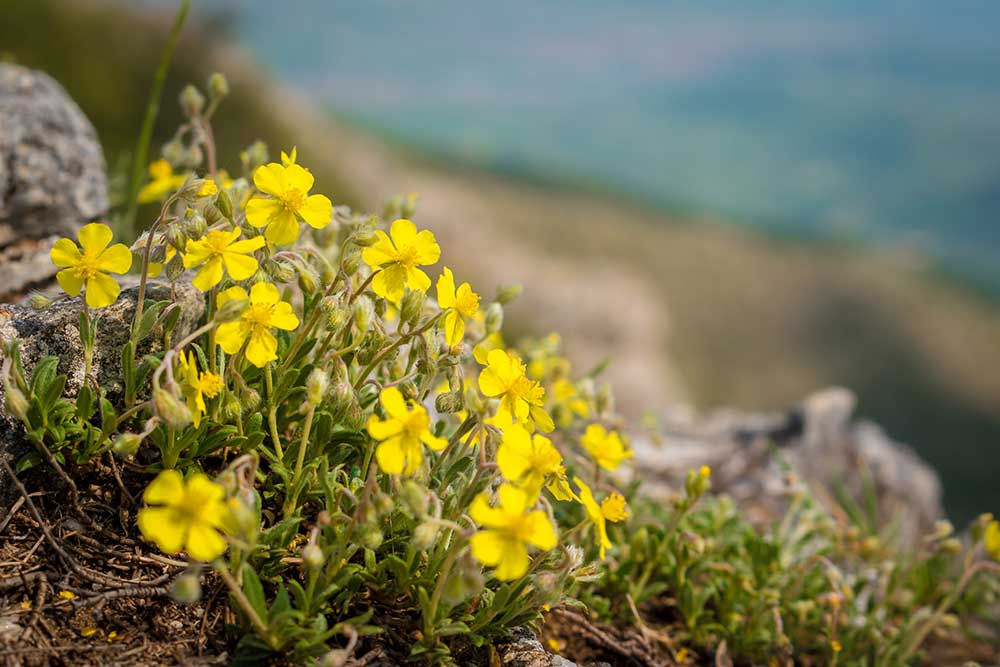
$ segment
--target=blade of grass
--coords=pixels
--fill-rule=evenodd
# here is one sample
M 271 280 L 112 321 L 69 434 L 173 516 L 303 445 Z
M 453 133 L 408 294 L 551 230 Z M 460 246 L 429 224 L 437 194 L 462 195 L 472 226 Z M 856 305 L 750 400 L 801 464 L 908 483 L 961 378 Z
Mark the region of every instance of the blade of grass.
M 190 0 L 182 0 L 160 59 L 151 91 L 148 99 L 132 165 L 132 173 L 127 198 L 127 209 L 120 226 L 120 232 L 134 239 L 138 233 L 135 224 L 138 206 L 137 197 L 145 170 L 154 127 L 171 61 L 184 23 L 191 4 Z

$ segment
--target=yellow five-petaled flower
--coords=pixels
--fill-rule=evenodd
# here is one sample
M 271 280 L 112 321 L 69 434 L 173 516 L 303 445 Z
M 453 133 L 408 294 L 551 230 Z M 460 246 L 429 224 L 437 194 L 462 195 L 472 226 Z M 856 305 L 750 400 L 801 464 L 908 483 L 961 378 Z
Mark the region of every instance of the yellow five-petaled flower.
M 539 434 L 531 435 L 520 425 L 512 425 L 503 429 L 503 436 L 501 444 L 497 451 L 496 461 L 500 471 L 506 479 L 516 484 L 534 498 L 546 484 L 556 500 L 571 500 L 573 496 L 566 480 L 562 456 L 549 439 Z
M 182 384 L 182 393 L 185 397 L 187 406 L 190 410 L 195 428 L 199 426 L 201 418 L 206 412 L 205 398 L 213 398 L 218 395 L 223 386 L 222 378 L 215 373 L 207 372 L 199 372 L 194 352 L 190 351 L 186 359 L 183 351 L 179 356 L 179 363 L 178 368 Z
M 294 313 L 290 304 L 280 300 L 279 290 L 271 283 L 256 283 L 251 289 L 249 294 L 241 287 L 235 286 L 225 290 L 218 295 L 217 304 L 220 308 L 229 301 L 238 300 L 248 300 L 249 304 L 239 319 L 219 325 L 216 335 L 218 344 L 228 354 L 236 354 L 246 342 L 246 358 L 255 366 L 262 367 L 277 358 L 277 340 L 270 329 L 295 330 L 299 325 L 299 320 Z
M 553 421 L 544 408 L 545 390 L 540 384 L 526 376 L 524 364 L 516 354 L 500 349 L 489 350 L 485 360 L 488 366 L 480 373 L 478 384 L 485 397 L 500 399 L 497 415 L 499 419 L 508 423 L 521 423 L 527 425 L 532 431 L 535 427 L 544 432 L 551 432 L 554 428 Z
M 57 240 L 50 252 L 51 261 L 58 267 L 67 267 L 57 273 L 56 278 L 63 290 L 71 296 L 77 296 L 85 286 L 85 302 L 92 308 L 103 308 L 114 303 L 120 292 L 120 286 L 108 273 L 124 274 L 131 268 L 132 254 L 128 247 L 120 243 L 108 247 L 114 235 L 108 226 L 100 223 L 91 223 L 78 230 L 79 247 L 72 240 L 65 238 Z
M 401 392 L 395 387 L 387 387 L 380 392 L 380 402 L 387 418 L 383 420 L 375 415 L 371 415 L 367 424 L 367 429 L 372 438 L 380 442 L 374 453 L 379 466 L 385 473 L 411 475 L 419 469 L 422 461 L 422 443 L 436 451 L 442 450 L 448 444 L 445 439 L 435 436 L 430 430 L 430 418 L 425 408 L 419 404 L 409 409 Z
M 597 503 L 589 486 L 576 476 L 573 480 L 579 490 L 578 499 L 583 506 L 589 518 L 594 525 L 598 535 L 600 559 L 604 558 L 607 550 L 612 544 L 607 533 L 606 521 L 619 522 L 628 517 L 628 510 L 624 497 L 616 493 L 610 494 L 601 504 Z
M 207 291 L 221 282 L 224 268 L 232 280 L 237 281 L 249 279 L 258 270 L 258 260 L 250 254 L 266 245 L 264 238 L 259 236 L 237 241 L 243 232 L 238 228 L 229 231 L 217 230 L 209 231 L 203 239 L 187 241 L 183 260 L 185 268 L 201 267 L 191 282 L 198 290 Z
M 255 227 L 266 227 L 265 238 L 276 245 L 285 245 L 294 242 L 298 238 L 300 218 L 314 228 L 321 229 L 332 221 L 332 202 L 324 195 L 308 194 L 314 183 L 314 178 L 308 170 L 289 160 L 286 164 L 270 163 L 257 168 L 253 175 L 255 185 L 265 196 L 255 196 L 246 203 L 246 220 Z
M 502 484 L 498 491 L 499 504 L 495 507 L 490 506 L 488 497 L 485 493 L 477 496 L 470 507 L 470 517 L 484 528 L 473 535 L 470 544 L 472 555 L 483 564 L 496 568 L 495 573 L 496 578 L 503 581 L 510 581 L 524 576 L 530 565 L 528 547 L 533 546 L 546 551 L 556 547 L 557 537 L 554 525 L 546 512 L 531 509 L 532 499 L 528 493 L 510 484 Z
M 224 489 L 202 473 L 195 474 L 185 481 L 177 470 L 163 470 L 146 488 L 143 497 L 148 506 L 138 512 L 138 524 L 143 536 L 152 541 L 166 554 L 175 554 L 183 550 L 194 560 L 209 562 L 223 554 L 226 548 L 226 541 L 220 533 L 224 531 L 228 513 Z
M 466 321 L 476 316 L 479 309 L 480 296 L 474 292 L 467 281 L 456 288 L 454 277 L 450 268 L 444 266 L 442 274 L 438 279 L 436 287 L 438 304 L 445 312 L 443 323 L 446 343 L 449 347 L 453 347 L 461 342 L 465 334 Z
M 432 232 L 428 230 L 418 231 L 414 223 L 406 219 L 397 219 L 392 223 L 389 235 L 380 230 L 375 231 L 377 241 L 362 252 L 362 259 L 373 269 L 381 269 L 372 280 L 372 289 L 377 295 L 397 304 L 402 300 L 405 288 L 418 289 L 426 292 L 431 284 L 430 278 L 422 270 L 416 267 L 435 264 L 440 257 L 440 249 Z
M 589 424 L 581 440 L 582 446 L 599 465 L 607 470 L 612 471 L 616 470 L 623 461 L 632 457 L 634 453 L 624 445 L 618 433 L 614 431 L 607 431 L 601 424 Z

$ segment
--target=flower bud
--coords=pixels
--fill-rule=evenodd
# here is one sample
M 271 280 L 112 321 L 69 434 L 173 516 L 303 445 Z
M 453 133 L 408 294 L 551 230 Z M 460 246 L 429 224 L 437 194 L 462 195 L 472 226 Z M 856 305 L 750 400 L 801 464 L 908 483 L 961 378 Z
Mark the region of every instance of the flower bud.
M 163 145 L 161 152 L 161 157 L 173 166 L 180 164 L 182 160 L 184 149 L 183 144 L 178 140 L 172 140 Z
M 4 380 L 5 402 L 5 406 L 8 413 L 13 416 L 21 420 L 26 420 L 30 406 L 23 392 L 17 387 Z
M 244 408 L 244 414 L 253 413 L 258 409 L 261 403 L 261 397 L 258 391 L 251 388 L 243 394 L 242 404 Z
M 170 392 L 160 387 L 153 389 L 153 404 L 154 412 L 158 418 L 170 427 L 177 430 L 184 428 L 191 422 L 192 416 L 188 407 Z
M 310 373 L 306 382 L 306 402 L 312 406 L 317 406 L 322 402 L 326 394 L 330 384 L 329 376 L 320 368 L 314 368 Z
M 347 429 L 353 431 L 360 431 L 363 427 L 365 423 L 365 414 L 358 401 L 354 399 L 348 406 L 345 412 L 343 420 Z
M 377 549 L 382 543 L 384 539 L 383 533 L 379 528 L 377 523 L 373 522 L 366 522 L 360 529 L 358 536 L 358 543 L 362 546 L 369 549 Z
M 346 250 L 341 262 L 341 266 L 344 273 L 348 276 L 352 276 L 356 274 L 361 265 L 362 259 L 360 250 L 354 246 L 348 246 L 348 249 Z
M 506 305 L 516 299 L 523 292 L 523 286 L 519 284 L 512 284 L 500 286 L 497 291 L 496 302 L 502 305 Z
M 402 302 L 400 313 L 400 322 L 415 325 L 419 320 L 422 314 L 425 298 L 425 293 L 421 289 L 407 290 Z
M 214 314 L 213 321 L 217 324 L 221 324 L 238 320 L 245 311 L 249 305 L 248 299 L 233 299 L 225 302 Z
M 220 190 L 215 201 L 215 206 L 224 218 L 231 221 L 233 218 L 233 202 L 229 193 L 225 190 Z
M 503 309 L 499 302 L 494 302 L 489 305 L 486 312 L 485 323 L 486 332 L 488 335 L 495 333 L 501 329 L 503 322 Z
M 173 599 L 180 604 L 185 604 L 190 605 L 198 602 L 202 596 L 202 589 L 198 575 L 194 572 L 188 571 L 177 577 L 173 583 L 170 590 L 170 594 Z
M 415 481 L 406 479 L 400 487 L 399 495 L 404 507 L 408 510 L 410 514 L 417 518 L 426 516 L 428 509 L 429 503 L 427 490 Z
M 309 543 L 302 550 L 302 559 L 307 568 L 313 569 L 317 569 L 323 566 L 325 562 L 325 558 L 321 548 L 317 544 Z
M 356 245 L 362 247 L 367 247 L 372 245 L 376 242 L 378 238 L 373 228 L 366 226 L 356 230 L 350 240 Z
M 194 240 L 198 240 L 204 237 L 207 233 L 207 222 L 204 216 L 199 212 L 195 210 L 190 210 L 185 218 L 184 225 L 184 232 L 189 239 Z
M 29 302 L 32 309 L 36 311 L 42 311 L 48 308 L 52 302 L 49 298 L 39 293 L 36 293 L 31 295 Z
M 311 268 L 303 265 L 298 267 L 298 285 L 304 294 L 313 294 L 317 291 L 319 284 L 319 278 L 316 272 Z
M 435 407 L 438 412 L 443 413 L 454 413 L 463 409 L 463 398 L 461 392 L 446 392 L 438 395 L 435 399 Z
M 289 263 L 284 261 L 274 260 L 269 259 L 265 261 L 264 266 L 266 272 L 275 282 L 286 283 L 290 281 L 296 277 L 295 267 Z
M 190 118 L 199 115 L 203 109 L 205 101 L 204 97 L 195 86 L 188 84 L 182 91 L 180 95 L 180 105 L 185 115 Z
M 237 397 L 233 394 L 229 393 L 223 407 L 223 416 L 227 421 L 234 422 L 243 414 L 244 407 Z
M 210 203 L 204 206 L 203 211 L 204 219 L 209 227 L 222 222 L 224 217 L 218 207 L 214 203 Z
M 112 447 L 112 451 L 121 458 L 130 458 L 135 455 L 142 441 L 142 437 L 133 433 L 122 433 L 115 438 Z
M 614 411 L 615 407 L 614 395 L 609 384 L 603 383 L 599 387 L 595 396 L 595 406 L 597 413 L 602 415 L 610 413 Z
M 268 161 L 268 150 L 265 143 L 258 140 L 253 143 L 249 146 L 241 153 L 240 157 L 246 172 L 251 173 Z
M 439 528 L 436 524 L 429 522 L 423 522 L 418 525 L 414 531 L 413 539 L 412 543 L 414 548 L 418 551 L 425 551 L 432 547 L 434 544 L 439 532 Z
M 344 667 L 352 660 L 352 653 L 345 649 L 340 648 L 333 649 L 324 654 L 318 663 L 319 667 Z
M 374 305 L 372 301 L 369 297 L 362 295 L 355 303 L 353 315 L 354 315 L 354 322 L 360 336 L 368 332 L 374 315 Z
M 940 544 L 940 548 L 942 552 L 949 554 L 956 555 L 961 553 L 963 548 L 961 540 L 957 538 L 950 538 L 943 540 Z
M 180 224 L 171 224 L 166 230 L 164 235 L 167 241 L 173 248 L 179 252 L 183 252 L 186 248 L 186 244 L 188 239 L 184 226 Z M 163 261 L 166 252 L 161 250 L 164 254 L 160 255 L 159 259 L 154 258 L 151 252 L 151 258 L 154 261 Z M 153 253 L 157 252 L 157 247 L 154 247 Z
M 217 100 L 229 95 L 229 85 L 225 76 L 219 72 L 215 72 L 209 76 L 207 88 L 212 99 Z
M 180 253 L 176 253 L 166 265 L 165 269 L 165 273 L 169 281 L 174 282 L 179 279 L 185 270 L 183 262 L 183 257 Z

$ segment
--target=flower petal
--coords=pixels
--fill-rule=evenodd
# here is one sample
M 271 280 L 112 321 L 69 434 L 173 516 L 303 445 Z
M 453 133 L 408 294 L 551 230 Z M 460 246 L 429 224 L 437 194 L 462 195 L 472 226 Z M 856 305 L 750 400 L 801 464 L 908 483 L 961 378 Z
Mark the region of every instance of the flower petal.
M 184 483 L 181 474 L 177 470 L 169 469 L 161 472 L 146 488 L 143 495 L 143 500 L 150 504 L 169 504 L 179 502 L 184 496 Z
M 246 337 L 243 331 L 243 327 L 240 321 L 221 323 L 216 332 L 216 341 L 226 354 L 234 355 L 241 349 Z
M 406 283 L 406 269 L 397 264 L 391 264 L 377 273 L 372 281 L 372 289 L 378 295 L 394 303 L 398 304 L 403 297 Z
M 287 245 L 292 243 L 298 238 L 300 226 L 293 214 L 286 209 L 282 208 L 279 212 L 272 220 L 265 232 L 265 236 L 267 240 L 276 245 Z
M 71 267 L 76 265 L 81 260 L 82 255 L 76 244 L 71 240 L 67 238 L 62 238 L 57 240 L 50 251 L 50 258 L 55 265 L 59 267 Z
M 405 420 L 409 417 L 409 411 L 407 408 L 406 402 L 400 390 L 394 386 L 385 388 L 381 391 L 379 399 L 381 404 L 387 415 L 394 419 Z
M 555 547 L 558 541 L 554 526 L 546 513 L 541 511 L 534 511 L 529 514 L 528 520 L 531 527 L 530 533 L 527 539 L 529 543 L 543 550 L 549 550 Z
M 326 196 L 317 194 L 309 196 L 303 206 L 298 209 L 298 214 L 311 226 L 315 228 L 320 229 L 328 225 L 332 219 L 332 201 Z
M 206 523 L 200 522 L 195 522 L 191 525 L 186 541 L 185 550 L 192 559 L 203 562 L 209 562 L 221 556 L 225 551 L 227 546 L 226 542 L 216 529 Z
M 230 252 L 244 254 L 249 254 L 265 246 L 266 242 L 264 236 L 257 236 L 255 237 L 233 242 L 228 246 L 227 251 Z
M 78 232 L 78 237 L 81 247 L 86 251 L 97 254 L 104 250 L 113 239 L 113 233 L 109 226 L 99 223 L 91 223 L 82 227 Z
M 495 566 L 500 563 L 504 556 L 506 542 L 498 531 L 490 530 L 482 530 L 474 534 L 470 541 L 471 552 L 474 558 L 485 565 L 490 566 Z
M 95 309 L 103 308 L 114 303 L 118 297 L 121 289 L 117 282 L 107 274 L 98 272 L 86 281 L 86 286 L 85 299 L 88 306 Z
M 216 300 L 217 307 L 220 308 L 226 303 L 233 300 L 249 300 L 249 297 L 246 291 L 240 286 L 232 286 L 219 293 Z
M 420 434 L 420 441 L 429 448 L 435 451 L 442 451 L 447 446 L 448 442 L 445 438 L 435 436 L 428 430 Z
M 286 302 L 282 301 L 274 305 L 270 320 L 270 325 L 275 328 L 290 331 L 296 329 L 299 325 L 299 319 L 294 313 L 290 304 Z
M 278 215 L 284 211 L 284 207 L 281 202 L 276 199 L 258 196 L 249 199 L 245 207 L 245 211 L 247 220 L 253 227 L 265 227 L 275 219 Z
M 389 439 L 401 433 L 402 425 L 399 420 L 389 419 L 384 421 L 380 419 L 375 415 L 370 415 L 367 425 L 367 429 L 370 436 L 374 439 L 380 441 Z
M 120 243 L 109 247 L 98 257 L 98 268 L 103 271 L 119 274 L 127 273 L 131 268 L 133 257 L 131 252 L 126 245 Z
M 281 165 L 277 163 L 270 163 L 261 166 L 256 169 L 253 176 L 254 183 L 258 190 L 271 195 L 278 196 L 282 195 L 288 187 L 285 175 L 285 168 Z
M 444 267 L 442 273 L 439 277 L 436 285 L 438 305 L 443 309 L 454 307 L 456 302 L 456 289 L 453 274 L 450 268 Z
M 234 252 L 225 252 L 222 257 L 227 272 L 232 280 L 244 280 L 249 278 L 257 272 L 258 264 L 256 258 Z
M 176 554 L 182 550 L 188 529 L 188 522 L 182 521 L 174 509 L 166 507 L 145 507 L 138 512 L 137 522 L 140 530 L 144 537 L 154 542 L 160 550 L 167 554 Z
M 503 549 L 503 556 L 501 561 L 494 572 L 494 576 L 501 581 L 509 581 L 521 578 L 525 575 L 530 565 L 530 560 L 527 552 L 527 548 L 523 543 L 510 540 L 506 540 Z
M 70 296 L 77 296 L 83 287 L 84 281 L 78 276 L 77 269 L 73 268 L 68 268 L 60 271 L 56 274 L 57 281 L 63 290 Z
M 251 363 L 260 368 L 264 366 L 268 363 L 277 359 L 277 340 L 274 335 L 265 330 L 252 333 L 246 349 L 246 357 Z
M 374 268 L 394 261 L 396 254 L 396 250 L 391 241 L 384 231 L 378 230 L 375 232 L 376 242 L 370 246 L 365 248 L 362 253 L 362 258 L 365 263 Z
M 215 256 L 206 262 L 197 273 L 192 281 L 193 286 L 202 291 L 208 291 L 221 282 L 223 275 L 223 265 L 221 257 Z
M 314 183 L 314 177 L 309 171 L 300 165 L 292 163 L 284 168 L 284 176 L 288 188 L 296 190 L 304 194 L 309 192 Z
M 419 289 L 426 293 L 432 284 L 428 275 L 422 270 L 415 268 L 406 268 L 406 282 L 411 289 Z
M 378 465 L 381 470 L 387 474 L 401 474 L 407 466 L 406 456 L 402 444 L 402 437 L 394 437 L 382 442 L 377 446 L 375 454 Z
M 461 343 L 464 336 L 465 328 L 465 323 L 460 314 L 455 309 L 449 309 L 445 315 L 443 322 L 446 343 L 449 347 L 453 347 Z
M 280 298 L 280 294 L 276 286 L 271 283 L 261 282 L 253 285 L 250 290 L 249 299 L 252 304 L 274 304 L 278 302 Z
M 401 218 L 396 220 L 391 224 L 390 231 L 390 235 L 396 248 L 401 249 L 415 244 L 417 233 L 417 229 L 414 223 L 407 219 Z
M 434 234 L 428 230 L 423 230 L 416 236 L 414 245 L 417 247 L 417 260 L 420 265 L 430 265 L 434 264 L 439 260 L 441 252 L 440 247 L 437 243 Z

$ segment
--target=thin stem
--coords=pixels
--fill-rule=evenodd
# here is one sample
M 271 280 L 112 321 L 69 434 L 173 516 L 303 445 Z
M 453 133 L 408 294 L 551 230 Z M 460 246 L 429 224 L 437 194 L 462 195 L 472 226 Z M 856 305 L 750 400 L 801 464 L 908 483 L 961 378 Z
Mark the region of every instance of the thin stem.
M 288 499 L 286 503 L 285 512 L 286 517 L 290 516 L 298 496 L 298 487 L 300 480 L 309 438 L 316 407 L 317 406 L 311 404 L 307 412 L 298 451 L 296 465 L 290 487 L 290 491 Z
M 276 457 L 279 461 L 283 461 L 283 452 L 278 434 L 276 413 L 277 407 L 274 392 L 272 373 L 269 365 L 265 367 L 265 378 L 269 409 L 268 418 L 270 433 L 274 448 Z
M 448 581 L 450 573 L 459 554 L 464 546 L 461 541 L 457 541 L 451 548 L 440 570 L 437 575 L 437 581 L 429 605 L 428 614 L 424 621 L 425 636 L 430 637 L 433 635 L 433 628 L 436 620 L 437 612 L 445 586 Z
M 272 649 L 277 648 L 277 643 L 271 634 L 269 628 L 257 613 L 253 606 L 240 586 L 232 576 L 228 569 L 217 565 L 215 569 L 219 574 L 229 589 L 233 597 L 242 610 L 247 616 L 251 623 L 259 635 Z
M 413 337 L 421 334 L 434 326 L 441 317 L 441 312 L 432 317 L 423 325 L 417 329 L 401 335 L 395 342 L 376 356 L 360 374 L 354 384 L 354 389 L 360 389 L 372 371 L 387 357 L 408 340 Z

